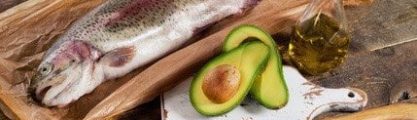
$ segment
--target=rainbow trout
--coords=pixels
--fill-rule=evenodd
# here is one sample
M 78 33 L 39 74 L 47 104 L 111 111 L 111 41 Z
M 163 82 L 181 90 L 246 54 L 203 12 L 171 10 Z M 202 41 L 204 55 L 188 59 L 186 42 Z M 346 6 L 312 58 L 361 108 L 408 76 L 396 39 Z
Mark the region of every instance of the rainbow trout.
M 42 61 L 39 66 L 36 74 L 32 79 L 28 90 L 31 97 L 36 101 L 46 106 L 54 106 L 63 107 L 95 89 L 100 84 L 109 79 L 113 79 L 125 75 L 133 70 L 159 58 L 184 44 L 190 38 L 199 31 L 206 26 L 234 14 L 239 14 L 255 5 L 258 0 L 110 0 L 95 9 L 79 20 L 63 35 L 58 40 L 45 54 Z

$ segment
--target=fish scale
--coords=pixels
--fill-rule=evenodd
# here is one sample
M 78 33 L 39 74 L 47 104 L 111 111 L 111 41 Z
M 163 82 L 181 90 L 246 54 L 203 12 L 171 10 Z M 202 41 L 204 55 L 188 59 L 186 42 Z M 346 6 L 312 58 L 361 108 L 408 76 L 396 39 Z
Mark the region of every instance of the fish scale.
M 255 5 L 258 0 L 109 0 L 80 19 L 76 21 L 68 31 L 57 40 L 47 52 L 38 68 L 37 75 L 41 77 L 33 78 L 30 87 L 30 95 L 36 100 L 47 106 L 65 106 L 71 102 L 92 91 L 104 81 L 122 76 L 137 68 L 149 63 L 178 48 L 188 41 L 196 32 L 208 25 L 234 14 L 240 14 L 246 9 Z
M 170 18 L 173 14 L 182 12 L 186 13 L 190 11 L 189 7 L 197 4 L 204 4 L 203 0 L 170 0 L 166 1 L 150 0 L 123 0 L 121 1 L 109 1 L 109 3 L 103 5 L 101 9 L 95 10 L 94 14 L 90 14 L 86 16 L 95 16 L 93 17 L 84 17 L 88 20 L 83 20 L 82 19 L 83 23 L 77 23 L 76 26 L 67 33 L 67 37 L 62 37 L 62 41 L 75 39 L 96 42 L 105 42 L 113 40 L 127 41 L 131 38 L 139 35 L 150 29 L 167 23 L 180 22 L 175 20 L 174 18 Z M 148 1 L 145 3 L 152 3 L 149 5 L 140 4 L 140 3 L 133 6 L 125 6 L 128 4 L 133 4 L 130 2 L 135 2 L 139 2 Z M 111 18 L 117 16 L 117 14 L 122 14 L 126 11 L 128 11 L 127 15 L 117 19 Z M 94 47 L 103 48 L 97 45 Z M 105 25 L 108 23 L 113 23 L 109 25 Z

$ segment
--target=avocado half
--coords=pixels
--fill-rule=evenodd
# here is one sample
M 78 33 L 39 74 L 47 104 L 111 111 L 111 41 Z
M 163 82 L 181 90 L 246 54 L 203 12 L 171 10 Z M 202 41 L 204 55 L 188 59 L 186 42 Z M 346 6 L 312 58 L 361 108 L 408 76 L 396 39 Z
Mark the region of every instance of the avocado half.
M 243 100 L 250 90 L 255 80 L 260 74 L 263 70 L 266 64 L 269 57 L 269 49 L 266 45 L 261 42 L 249 42 L 227 52 L 225 52 L 208 62 L 197 74 L 192 81 L 190 91 L 190 99 L 193 106 L 198 112 L 204 115 L 210 116 L 219 115 L 227 112 L 231 110 L 239 104 Z M 214 100 L 210 98 L 209 94 L 206 94 L 204 85 L 206 85 L 205 80 L 207 81 L 210 76 L 215 69 L 221 66 L 231 66 L 234 68 L 236 68 L 239 74 L 239 83 L 236 88 L 236 92 L 228 99 L 225 101 L 219 102 Z M 220 85 L 216 85 L 210 88 L 214 90 L 221 89 Z
M 257 27 L 252 25 L 242 25 L 232 30 L 226 38 L 223 48 L 223 52 L 229 51 L 237 47 L 243 43 L 249 40 L 254 41 L 252 40 L 257 40 L 261 41 L 268 46 L 269 52 L 270 52 L 270 56 L 265 69 L 261 75 L 254 83 L 251 89 L 251 93 L 254 98 L 261 104 L 266 107 L 272 109 L 280 108 L 284 106 L 288 101 L 288 91 L 283 75 L 282 70 L 282 66 L 281 57 L 278 51 L 275 43 L 272 37 L 268 33 Z

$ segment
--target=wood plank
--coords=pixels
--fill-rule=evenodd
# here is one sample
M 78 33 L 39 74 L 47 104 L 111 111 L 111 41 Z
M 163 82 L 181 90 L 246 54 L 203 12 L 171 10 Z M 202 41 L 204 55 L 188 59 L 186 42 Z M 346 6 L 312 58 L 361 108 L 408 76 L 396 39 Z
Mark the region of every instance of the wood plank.
M 350 114 L 351 115 L 342 116 L 334 118 L 329 118 L 323 120 L 409 120 L 416 119 L 417 117 L 416 110 L 417 112 L 417 104 L 411 104 L 399 103 L 401 104 L 397 104 L 376 108 L 372 109 L 361 112 Z
M 24 86 L 13 86 L 24 80 L 31 76 L 31 72 L 39 62 L 39 60 L 45 50 L 54 42 L 55 38 L 65 31 L 72 22 L 104 0 L 83 0 L 79 1 L 61 0 L 32 0 L 0 14 L 0 71 L 1 87 L 2 91 L 8 91 L 20 93 L 24 92 Z M 67 109 L 46 109 L 40 108 L 34 105 L 26 105 L 25 97 L 20 94 L 15 98 L 16 94 L 8 94 L 2 93 L 2 97 L 8 97 L 4 100 L 6 107 L 12 108 L 12 113 L 17 112 L 24 115 L 13 115 L 16 116 L 25 116 L 27 110 L 35 109 L 41 113 L 48 113 L 45 115 L 39 114 L 39 116 L 55 116 L 75 119 L 82 117 L 87 112 L 99 101 L 112 92 L 112 90 L 118 87 L 141 71 L 137 70 L 127 76 L 117 80 L 107 82 L 99 87 L 90 95 L 84 97 Z M 271 4 L 261 4 L 265 7 L 257 7 L 247 15 L 229 19 L 230 22 L 221 22 L 225 24 L 218 24 L 218 29 L 212 29 L 212 34 L 220 30 L 243 23 L 253 20 L 259 19 L 264 11 L 268 11 L 271 7 L 277 11 L 281 11 L 291 7 L 285 5 L 292 4 L 293 1 L 288 1 L 264 0 L 264 3 L 273 3 Z M 277 24 L 268 24 L 276 22 L 272 20 L 267 23 L 258 23 L 258 25 L 265 27 L 272 33 L 280 32 L 281 27 L 289 25 L 293 21 L 278 21 Z M 214 52 L 202 57 L 209 57 L 216 53 L 217 48 L 213 48 Z M 273 27 L 283 24 L 279 22 L 286 22 L 280 27 Z M 188 75 L 180 75 L 179 78 Z M 113 89 L 106 89 L 109 87 L 113 87 Z M 203 58 L 202 62 L 208 58 Z M 270 12 L 265 14 L 274 14 Z M 304 0 L 296 0 L 299 2 Z M 19 102 L 22 104 L 14 104 Z M 213 37 L 220 39 L 220 37 Z
M 12 7 L 21 3 L 22 2 L 27 1 L 25 0 L 3 0 L 1 1 L 0 2 L 0 12 L 2 12 Z
M 67 114 L 69 110 L 67 109 L 51 109 L 38 106 L 29 101 L 26 96 L 25 84 L 21 83 L 28 79 L 29 79 L 33 70 L 40 61 L 40 59 L 43 53 L 55 40 L 55 38 L 65 31 L 71 24 L 74 21 L 99 4 L 104 0 L 30 0 L 5 11 L 0 14 L 0 89 L 1 87 L 0 101 L 2 105 L 0 108 L 12 119 L 45 119 L 60 118 Z M 76 114 L 82 114 L 81 112 Z
M 306 1 L 299 1 L 295 0 L 291 1 L 285 1 L 281 4 L 276 1 L 272 1 L 266 0 L 256 7 L 262 7 L 260 8 L 256 8 L 247 15 L 247 18 L 243 18 L 229 25 L 228 27 L 174 53 L 169 55 L 152 65 L 115 91 L 91 110 L 87 115 L 85 119 L 99 119 L 105 117 L 115 116 L 133 108 L 138 105 L 148 102 L 156 97 L 164 91 L 170 89 L 179 82 L 180 78 L 184 78 L 187 74 L 192 73 L 193 69 L 198 68 L 202 63 L 218 53 L 224 38 L 231 29 L 236 26 L 242 24 L 254 24 L 273 34 L 278 32 L 285 27 L 289 27 L 288 24 L 294 23 L 294 21 L 306 7 L 307 3 Z M 126 91 L 136 91 L 132 93 L 126 93 Z M 281 6 L 272 6 L 277 4 Z

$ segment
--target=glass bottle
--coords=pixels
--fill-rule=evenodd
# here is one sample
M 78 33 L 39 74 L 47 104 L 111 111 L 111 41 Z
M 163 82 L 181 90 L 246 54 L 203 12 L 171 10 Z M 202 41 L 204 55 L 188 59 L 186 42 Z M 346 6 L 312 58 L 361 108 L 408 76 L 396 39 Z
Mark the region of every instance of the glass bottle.
M 350 35 L 347 29 L 348 28 L 346 19 L 344 11 L 342 4 L 342 0 L 313 0 L 310 4 L 306 9 L 303 15 L 297 22 L 294 28 L 290 42 L 288 51 L 292 62 L 298 67 L 298 69 L 305 73 L 313 75 L 317 75 L 328 71 L 336 67 L 342 63 L 345 59 L 350 41 Z

